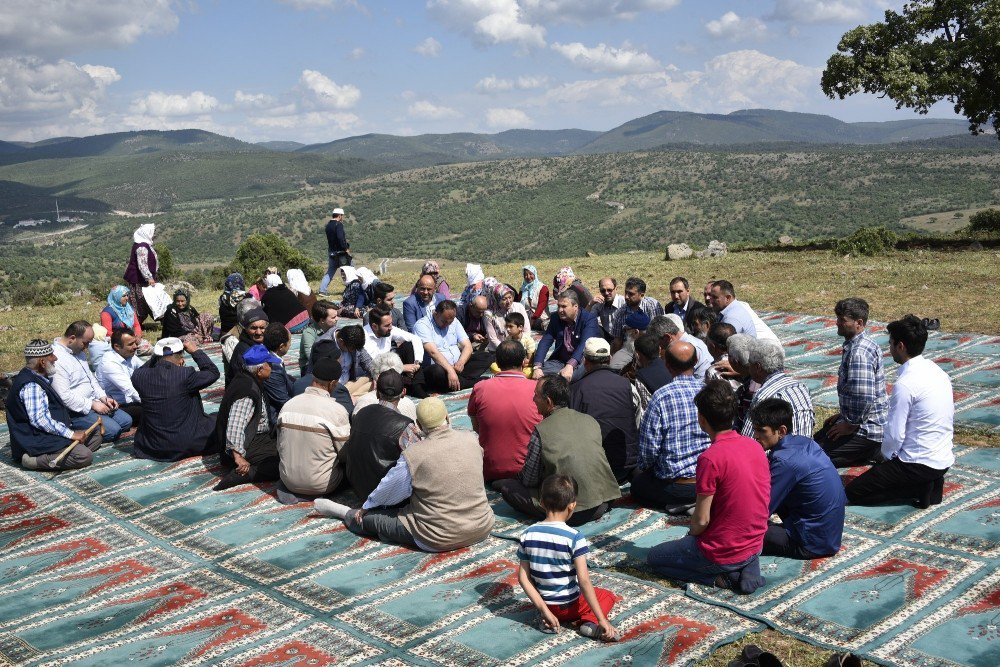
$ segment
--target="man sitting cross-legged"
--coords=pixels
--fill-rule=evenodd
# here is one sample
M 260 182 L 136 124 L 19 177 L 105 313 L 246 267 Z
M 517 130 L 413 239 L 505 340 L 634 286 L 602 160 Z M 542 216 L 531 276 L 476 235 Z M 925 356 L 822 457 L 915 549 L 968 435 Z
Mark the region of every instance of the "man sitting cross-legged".
M 136 354 L 140 341 L 131 329 L 119 328 L 113 331 L 111 337 L 111 350 L 102 355 L 95 372 L 99 383 L 109 397 L 116 401 L 120 409 L 128 413 L 136 427 L 140 425 L 143 411 L 140 397 L 133 385 L 131 378 L 134 372 L 144 364 Z
M 769 515 L 770 474 L 766 456 L 758 443 L 735 432 L 731 429 L 735 411 L 735 402 L 731 388 L 724 381 L 715 380 L 708 383 L 695 397 L 699 422 L 713 444 L 698 458 L 696 477 L 696 501 L 688 535 L 682 538 L 655 546 L 647 553 L 647 563 L 659 574 L 673 579 L 732 589 L 744 594 L 750 594 L 765 583 L 759 572 L 759 558 Z
M 357 534 L 432 552 L 449 551 L 471 545 L 487 538 L 494 523 L 494 516 L 486 496 L 482 471 L 483 457 L 481 448 L 472 434 L 450 428 L 446 406 L 439 398 L 426 398 L 417 407 L 418 422 L 426 437 L 407 447 L 396 464 L 368 497 L 360 510 L 319 498 L 313 506 L 323 514 L 342 519 L 349 530 Z M 401 509 L 396 506 L 409 500 Z
M 900 365 L 889 406 L 889 412 L 881 447 L 882 460 L 847 485 L 845 491 L 851 504 L 867 505 L 899 500 L 913 502 L 917 507 L 926 508 L 942 501 L 945 474 L 954 462 L 953 442 L 954 399 L 950 377 L 938 365 L 923 356 L 928 331 L 921 320 L 911 314 L 901 319 L 888 324 L 889 348 L 894 361 Z
M 594 418 L 569 408 L 570 390 L 568 381 L 559 374 L 545 377 L 536 384 L 534 395 L 535 405 L 543 419 L 535 427 L 530 439 L 524 467 L 516 479 L 499 480 L 493 484 L 508 503 L 517 510 L 535 518 L 544 518 L 545 513 L 538 501 L 538 490 L 544 478 L 556 473 L 572 476 L 579 483 L 578 510 L 567 523 L 576 526 L 601 518 L 609 508 L 611 501 L 620 498 L 620 489 L 604 452 L 600 426 Z
M 805 560 L 835 555 L 840 549 L 845 513 L 846 498 L 842 482 L 836 469 L 817 443 L 808 437 L 789 434 L 793 420 L 792 408 L 785 400 L 772 398 L 759 402 L 751 414 L 755 438 L 768 454 L 771 477 L 770 510 L 781 518 L 781 525 L 769 523 L 763 546 L 763 554 Z
M 5 402 L 6 418 L 11 440 L 11 452 L 14 462 L 33 470 L 65 470 L 85 467 L 91 464 L 93 452 L 100 448 L 102 438 L 98 427 L 89 434 L 72 428 L 70 410 L 54 390 L 51 383 L 56 358 L 51 344 L 47 340 L 33 339 L 24 348 L 25 367 L 14 377 Z M 72 446 L 69 453 L 63 455 L 64 450 Z
M 792 434 L 812 437 L 815 423 L 815 416 L 810 394 L 806 386 L 786 373 L 784 369 L 784 352 L 780 344 L 774 341 L 757 339 L 750 341 L 749 354 L 749 376 L 761 386 L 754 394 L 749 407 L 750 411 L 761 401 L 770 398 L 780 398 L 789 403 L 793 410 L 793 423 Z M 741 433 L 748 438 L 753 435 L 753 425 L 749 418 L 745 420 Z
M 473 386 L 492 362 L 492 355 L 486 352 L 474 352 L 468 336 L 457 320 L 458 308 L 454 301 L 446 300 L 438 303 L 430 317 L 419 320 L 414 328 L 414 332 L 422 342 L 425 354 L 423 371 L 425 382 L 436 387 L 445 384 L 452 392 Z M 413 390 L 416 397 L 422 397 L 426 392 L 415 383 Z
M 631 491 L 634 500 L 643 505 L 661 509 L 666 507 L 695 503 L 695 470 L 699 455 L 709 447 L 709 438 L 699 426 L 698 413 L 692 400 L 705 385 L 693 375 L 696 353 L 693 346 L 683 341 L 677 341 L 670 344 L 665 353 L 667 369 L 673 376 L 673 380 L 654 392 L 643 418 L 639 433 L 639 459 L 637 471 L 633 477 Z
M 596 317 L 590 312 L 581 308 L 577 291 L 567 289 L 558 295 L 557 304 L 557 317 L 551 319 L 548 327 L 536 349 L 533 365 L 533 377 L 537 379 L 547 375 L 559 374 L 568 381 L 583 375 L 582 359 L 586 341 L 593 337 L 602 337 Z M 549 349 L 554 347 L 550 357 L 546 359 Z

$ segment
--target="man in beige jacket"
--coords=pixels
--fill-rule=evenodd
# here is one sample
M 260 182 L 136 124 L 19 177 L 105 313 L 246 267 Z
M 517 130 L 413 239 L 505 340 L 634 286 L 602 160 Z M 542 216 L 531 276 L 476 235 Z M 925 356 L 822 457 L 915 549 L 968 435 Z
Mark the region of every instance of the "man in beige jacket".
M 279 471 L 281 482 L 278 487 L 278 499 L 285 504 L 299 503 L 317 496 L 332 493 L 340 484 L 343 478 L 343 468 L 338 461 L 338 455 L 350 435 L 349 414 L 331 395 L 337 384 L 342 371 L 339 361 L 328 357 L 317 361 L 313 369 L 313 382 L 304 392 L 286 402 L 278 417 L 277 428 L 277 447 L 280 460 Z
M 389 471 L 359 510 L 321 498 L 313 506 L 324 515 L 343 519 L 348 529 L 357 534 L 432 552 L 448 551 L 471 545 L 486 538 L 493 526 L 494 516 L 486 497 L 483 476 L 483 452 L 473 434 L 451 429 L 445 404 L 439 398 L 426 398 L 417 406 L 417 422 L 427 436 L 404 449 L 396 466 Z M 402 509 L 389 509 L 403 502 L 410 500 Z

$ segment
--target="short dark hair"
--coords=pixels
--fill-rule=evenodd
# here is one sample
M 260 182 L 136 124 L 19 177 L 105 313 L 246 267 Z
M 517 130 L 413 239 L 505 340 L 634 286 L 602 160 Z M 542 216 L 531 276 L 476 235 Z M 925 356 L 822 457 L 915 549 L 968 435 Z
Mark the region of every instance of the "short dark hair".
M 373 289 L 374 297 L 377 299 L 384 299 L 387 294 L 395 291 L 395 287 L 393 285 L 380 281 L 374 285 Z
M 648 359 L 654 359 L 658 358 L 660 353 L 659 340 L 654 334 L 647 333 L 640 336 L 635 340 L 634 345 L 635 351 Z
M 781 398 L 770 398 L 759 402 L 751 411 L 750 418 L 754 425 L 760 427 L 768 427 L 776 431 L 783 424 L 791 434 L 793 426 L 793 410 L 791 404 Z
M 114 328 L 111 335 L 110 342 L 113 348 L 123 346 L 122 337 L 126 335 L 135 337 L 135 334 L 133 330 L 123 327 Z
M 558 512 L 565 511 L 571 503 L 576 502 L 578 491 L 578 482 L 571 476 L 557 473 L 548 476 L 542 482 L 539 492 L 539 502 L 542 508 L 550 512 Z
M 521 313 L 512 311 L 507 313 L 504 317 L 505 323 L 512 324 L 519 327 L 524 328 L 525 326 L 525 318 Z
M 342 353 L 334 340 L 328 339 L 318 339 L 313 345 L 309 355 L 310 364 L 314 364 L 321 358 L 328 357 L 338 361 L 341 357 Z
M 446 311 L 457 311 L 458 307 L 455 301 L 448 299 L 446 299 L 439 302 L 435 307 L 435 313 L 440 314 L 444 313 Z
M 689 289 L 689 282 L 686 278 L 678 276 L 672 279 L 669 284 L 670 287 L 679 282 L 683 284 L 685 289 Z
M 852 320 L 860 320 L 867 323 L 869 315 L 869 305 L 863 298 L 851 297 L 839 300 L 834 307 L 835 313 L 838 317 L 845 317 Z
M 497 346 L 496 353 L 496 361 L 497 365 L 501 370 L 520 369 L 526 356 L 526 352 L 524 347 L 519 340 L 509 338 L 504 340 Z
M 363 348 L 365 343 L 365 335 L 360 325 L 351 325 L 346 327 L 339 329 L 336 335 L 354 352 Z
M 710 328 L 708 334 L 708 340 L 722 350 L 727 350 L 727 345 L 729 337 L 736 334 L 736 329 L 732 324 L 723 322 L 716 322 Z
M 696 322 L 704 322 L 711 326 L 719 322 L 720 315 L 716 310 L 702 306 L 698 306 L 691 309 L 686 318 L 692 325 Z
M 912 357 L 920 355 L 924 350 L 928 336 L 927 328 L 921 319 L 909 313 L 901 319 L 889 323 L 886 328 L 892 341 L 903 343 L 908 355 Z
M 290 340 L 290 333 L 283 323 L 277 322 L 270 322 L 264 331 L 263 343 L 268 351 L 273 352 Z
M 376 306 L 369 311 L 368 316 L 368 323 L 371 325 L 375 325 L 376 323 L 380 323 L 382 318 L 392 315 L 392 311 L 384 306 Z
M 722 293 L 735 297 L 736 294 L 735 289 L 732 283 L 726 280 L 717 280 L 713 283 L 712 287 L 718 287 Z
M 699 414 L 703 416 L 711 428 L 717 432 L 732 429 L 737 411 L 736 399 L 733 390 L 727 381 L 720 379 L 713 379 L 706 383 L 704 387 L 695 395 L 694 402 Z
M 634 288 L 638 290 L 639 293 L 645 294 L 647 287 L 645 281 L 638 277 L 629 277 L 625 283 L 625 289 L 626 291 Z
M 310 314 L 313 321 L 318 322 L 324 319 L 328 316 L 329 310 L 336 310 L 337 306 L 332 302 L 325 300 L 318 300 L 311 305 Z
M 77 320 L 68 325 L 63 335 L 65 337 L 74 337 L 78 338 L 84 336 L 87 329 L 92 327 L 91 323 L 83 320 Z
M 554 407 L 568 407 L 570 398 L 570 392 L 569 381 L 561 375 L 550 375 L 542 378 L 539 382 L 539 386 L 541 394 L 544 398 L 551 400 Z

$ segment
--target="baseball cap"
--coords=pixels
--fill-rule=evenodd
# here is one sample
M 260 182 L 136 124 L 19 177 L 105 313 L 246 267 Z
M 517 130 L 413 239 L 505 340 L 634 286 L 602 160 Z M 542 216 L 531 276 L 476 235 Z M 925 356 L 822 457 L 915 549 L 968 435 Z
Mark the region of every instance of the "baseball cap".
M 593 337 L 588 339 L 585 345 L 584 354 L 586 358 L 597 359 L 610 357 L 610 346 L 607 341 L 600 337 Z
M 334 208 L 331 214 L 333 216 L 340 215 L 344 215 L 344 211 L 343 209 L 338 207 L 339 208 Z
M 342 366 L 337 359 L 329 356 L 325 356 L 318 359 L 313 365 L 312 371 L 314 378 L 323 381 L 327 381 L 338 380 L 342 374 Z
M 377 380 L 376 385 L 377 396 L 389 400 L 395 399 L 402 394 L 404 387 L 403 379 L 400 373 L 394 369 L 388 369 L 380 374 Z
M 281 359 L 274 355 L 262 344 L 258 344 L 253 346 L 242 355 L 242 359 L 247 366 L 254 366 L 266 363 L 281 363 Z
M 163 338 L 156 342 L 153 351 L 155 356 L 168 356 L 182 352 L 184 348 L 183 343 L 179 338 L 173 337 L 169 337 L 167 338 Z

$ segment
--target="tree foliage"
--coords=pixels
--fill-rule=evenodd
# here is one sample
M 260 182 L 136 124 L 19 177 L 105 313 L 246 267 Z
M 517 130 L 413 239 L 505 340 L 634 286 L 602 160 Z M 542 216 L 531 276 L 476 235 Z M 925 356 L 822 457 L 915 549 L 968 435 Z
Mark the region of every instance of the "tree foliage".
M 994 234 L 1000 233 L 1000 209 L 990 208 L 972 215 L 969 220 L 968 230 L 971 232 L 982 232 Z
M 308 280 L 315 280 L 322 276 L 320 268 L 300 251 L 290 245 L 287 240 L 273 233 L 252 234 L 240 245 L 232 262 L 227 268 L 227 272 L 238 272 L 243 274 L 248 283 L 257 280 L 269 266 L 277 266 L 283 273 L 286 269 L 295 268 L 301 269 Z
M 896 101 L 897 108 L 909 107 L 924 115 L 938 101 L 947 100 L 953 103 L 955 112 L 969 119 L 971 133 L 978 134 L 989 122 L 1000 132 L 1000 3 L 995 0 L 914 0 L 904 5 L 900 13 L 887 9 L 884 22 L 857 27 L 845 34 L 838 45 L 838 52 L 829 58 L 821 82 L 823 92 L 830 97 L 844 98 L 859 92 L 878 94 Z

